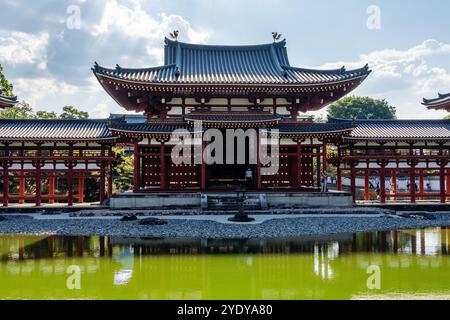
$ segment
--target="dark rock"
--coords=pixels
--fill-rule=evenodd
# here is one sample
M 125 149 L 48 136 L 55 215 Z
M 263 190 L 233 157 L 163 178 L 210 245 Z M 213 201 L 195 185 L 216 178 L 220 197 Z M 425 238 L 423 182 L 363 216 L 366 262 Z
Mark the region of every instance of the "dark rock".
M 1 221 L 5 221 L 8 219 L 2 216 L 0 216 L 0 223 Z
M 82 213 L 78 216 L 83 217 L 93 217 L 96 215 L 93 213 Z
M 61 215 L 61 211 L 44 211 L 40 214 L 44 216 L 60 215 Z
M 125 222 L 134 221 L 138 220 L 137 216 L 132 214 L 128 214 L 124 216 L 121 219 L 121 221 Z
M 403 215 L 403 217 L 412 219 L 421 220 L 436 220 L 436 218 L 433 214 L 420 212 L 418 213 L 412 213 Z
M 157 218 L 146 218 L 148 219 L 144 219 L 139 222 L 140 225 L 167 225 L 168 223 L 168 221 L 159 219 Z

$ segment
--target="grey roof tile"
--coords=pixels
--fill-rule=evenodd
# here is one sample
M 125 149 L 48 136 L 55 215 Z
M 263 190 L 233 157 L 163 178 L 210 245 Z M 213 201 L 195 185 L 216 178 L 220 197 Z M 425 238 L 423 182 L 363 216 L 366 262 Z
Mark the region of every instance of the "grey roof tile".
M 344 68 L 333 70 L 320 70 L 297 68 L 290 65 L 285 41 L 277 43 L 249 46 L 218 46 L 189 44 L 166 39 L 165 54 L 165 65 L 151 68 L 133 69 L 123 68 L 117 65 L 115 69 L 104 68 L 95 63 L 93 70 L 97 75 L 105 76 L 122 80 L 139 82 L 144 83 L 173 84 L 279 84 L 294 85 L 303 84 L 307 85 L 332 83 L 367 77 L 371 72 L 367 66 L 359 69 L 348 71 Z
M 113 137 L 108 129 L 108 120 L 56 120 L 52 119 L 47 120 L 27 119 L 0 119 L 0 140 L 5 141 L 25 141 L 29 140 L 33 141 L 46 141 L 63 140 L 82 141 L 93 140 L 112 139 Z

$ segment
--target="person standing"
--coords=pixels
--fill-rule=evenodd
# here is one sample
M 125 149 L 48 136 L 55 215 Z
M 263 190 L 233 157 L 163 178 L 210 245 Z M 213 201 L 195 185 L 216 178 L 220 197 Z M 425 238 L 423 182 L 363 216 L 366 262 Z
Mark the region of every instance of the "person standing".
M 247 188 L 249 188 L 253 187 L 253 173 L 251 169 L 249 168 L 248 168 L 245 174 Z
M 327 185 L 328 175 L 326 170 L 322 172 L 321 185 L 321 192 L 327 192 Z

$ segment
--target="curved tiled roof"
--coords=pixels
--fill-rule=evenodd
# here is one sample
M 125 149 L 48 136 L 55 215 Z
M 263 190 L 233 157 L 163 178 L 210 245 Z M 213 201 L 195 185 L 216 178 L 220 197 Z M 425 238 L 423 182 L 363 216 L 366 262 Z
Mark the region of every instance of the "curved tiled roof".
M 10 107 L 15 105 L 18 103 L 17 98 L 18 97 L 11 97 L 3 95 L 3 93 L 1 89 L 0 92 L 0 107 Z
M 112 131 L 116 131 L 128 133 L 171 133 L 178 129 L 191 130 L 189 127 L 183 124 L 178 125 L 172 124 L 163 124 L 159 123 L 155 124 L 147 123 L 124 123 L 122 124 L 113 124 L 108 128 Z
M 355 120 L 356 127 L 352 132 L 348 139 L 365 140 L 438 140 L 450 139 L 450 120 Z
M 107 120 L 57 120 L 53 119 L 49 120 L 25 119 L 0 119 L 0 141 L 55 141 L 89 141 L 114 139 L 109 130 Z
M 426 106 L 430 109 L 449 109 L 450 111 L 450 93 L 448 94 L 438 94 L 438 97 L 433 99 L 423 99 L 423 103 L 422 104 Z
M 350 121 L 344 121 L 340 122 L 316 123 L 304 125 L 296 125 L 288 124 L 286 125 L 280 124 L 279 128 L 280 132 L 285 133 L 302 133 L 306 134 L 311 133 L 311 134 L 316 133 L 327 133 L 349 131 L 354 128 L 354 124 Z
M 347 70 L 343 68 L 332 70 L 317 70 L 292 67 L 289 62 L 285 41 L 277 43 L 249 46 L 220 46 L 189 44 L 166 39 L 165 54 L 165 65 L 151 68 L 129 69 L 118 66 L 114 69 L 103 68 L 96 63 L 93 70 L 96 75 L 104 76 L 121 80 L 143 83 L 174 84 L 289 84 L 295 85 L 328 84 L 367 77 L 371 72 L 367 66 L 354 70 Z

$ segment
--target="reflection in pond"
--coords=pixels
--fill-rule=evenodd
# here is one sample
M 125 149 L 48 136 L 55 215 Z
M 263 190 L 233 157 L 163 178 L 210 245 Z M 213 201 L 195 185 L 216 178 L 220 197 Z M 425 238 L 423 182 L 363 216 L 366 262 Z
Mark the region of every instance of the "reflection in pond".
M 406 230 L 323 237 L 310 237 L 279 239 L 246 239 L 224 240 L 188 239 L 134 239 L 99 237 L 19 236 L 0 236 L 0 299 L 17 298 L 53 299 L 74 298 L 101 299 L 340 299 L 367 297 L 403 297 L 450 298 L 449 254 L 450 228 L 435 228 L 420 230 Z M 67 286 L 68 268 L 75 265 L 81 270 L 81 290 L 69 290 Z M 368 290 L 368 266 L 379 265 L 381 272 L 381 288 L 377 290 Z

